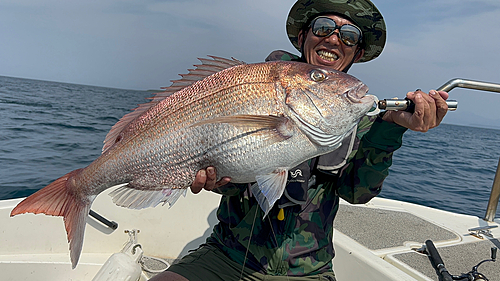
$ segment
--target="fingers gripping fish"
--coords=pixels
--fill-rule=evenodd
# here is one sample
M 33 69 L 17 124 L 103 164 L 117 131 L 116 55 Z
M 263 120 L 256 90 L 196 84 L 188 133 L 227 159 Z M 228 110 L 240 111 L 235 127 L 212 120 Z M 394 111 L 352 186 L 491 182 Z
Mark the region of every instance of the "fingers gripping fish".
M 114 125 L 104 141 L 103 154 L 87 167 L 70 172 L 22 201 L 11 211 L 11 216 L 24 213 L 40 213 L 63 217 L 70 247 L 70 255 L 73 268 L 77 265 L 82 248 L 86 221 L 92 202 L 98 194 L 111 187 L 121 185 L 110 194 L 117 205 L 137 209 L 156 206 L 161 203 L 173 205 L 192 183 L 198 170 L 211 166 L 217 167 L 218 175 L 231 177 L 234 183 L 257 182 L 252 190 L 265 215 L 283 193 L 286 183 L 288 170 L 310 158 L 330 152 L 339 147 L 344 136 L 353 130 L 361 117 L 370 110 L 374 102 L 374 97 L 366 94 L 368 88 L 354 77 L 331 69 L 295 62 L 274 62 L 245 64 L 240 61 L 211 57 L 213 59 L 200 59 L 203 63 L 153 97 L 149 103 L 140 105 Z

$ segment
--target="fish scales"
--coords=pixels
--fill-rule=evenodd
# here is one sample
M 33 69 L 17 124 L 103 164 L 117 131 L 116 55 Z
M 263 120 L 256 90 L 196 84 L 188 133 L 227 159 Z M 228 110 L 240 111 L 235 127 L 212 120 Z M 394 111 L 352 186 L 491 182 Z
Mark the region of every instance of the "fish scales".
M 140 186 L 144 188 L 161 189 L 166 187 L 175 188 L 185 188 L 192 180 L 194 173 L 205 165 L 207 161 L 196 161 L 196 156 L 202 152 L 193 150 L 194 145 L 190 145 L 188 150 L 181 152 L 176 151 L 180 146 L 171 146 L 176 148 L 175 153 L 184 157 L 179 159 L 171 156 L 176 154 L 157 148 L 164 144 L 176 140 L 183 140 L 181 147 L 189 147 L 183 144 L 194 144 L 199 142 L 199 137 L 191 138 L 189 137 L 203 135 L 208 139 L 224 139 L 240 130 L 230 126 L 222 125 L 229 128 L 221 128 L 222 135 L 218 134 L 214 136 L 209 135 L 199 128 L 195 131 L 187 129 L 183 130 L 171 130 L 171 128 L 182 128 L 203 119 L 226 115 L 252 113 L 272 115 L 283 112 L 268 105 L 276 104 L 274 94 L 261 97 L 257 97 L 260 103 L 256 102 L 255 96 L 246 94 L 246 86 L 238 85 L 223 76 L 230 85 L 208 96 L 204 99 L 192 101 L 192 107 L 182 106 L 174 107 L 158 105 L 158 109 L 167 109 L 160 113 L 152 111 L 157 124 L 163 122 L 164 126 L 156 126 L 142 134 L 140 145 L 151 149 L 138 148 L 135 142 L 124 143 L 124 147 L 116 145 L 116 149 L 125 149 L 119 154 L 111 153 L 111 155 L 129 154 L 129 149 L 147 152 L 139 157 L 145 165 L 138 165 L 134 164 L 133 168 L 143 168 L 130 172 L 125 161 L 116 167 L 111 173 L 120 178 L 120 171 L 126 170 L 123 176 L 127 177 L 134 174 L 138 176 L 147 174 L 153 185 L 149 186 Z M 252 79 L 252 88 L 257 92 L 272 93 L 274 86 L 264 79 L 260 75 L 257 79 Z M 146 174 L 145 170 L 162 169 L 163 163 L 169 164 L 165 172 L 169 175 L 166 179 L 162 172 L 156 178 L 152 173 Z M 192 165 L 178 165 L 186 159 L 195 159 L 187 163 Z M 187 173 L 182 168 L 188 167 L 191 173 Z M 195 87 L 195 91 L 208 90 Z M 265 83 L 256 84 L 263 79 Z M 126 177 L 120 181 L 127 181 Z M 172 103 L 176 105 L 181 103 Z
M 181 128 L 186 125 L 205 119 L 224 115 L 252 113 L 273 115 L 280 114 L 283 110 L 271 110 L 277 106 L 275 95 L 271 94 L 274 87 L 267 75 L 263 74 L 270 71 L 270 67 L 265 71 L 258 71 L 256 75 L 251 74 L 244 76 L 250 79 L 235 81 L 228 78 L 241 73 L 233 74 L 219 75 L 202 84 L 198 83 L 191 88 L 185 89 L 185 93 L 178 93 L 175 99 L 166 100 L 164 106 L 161 102 L 143 118 L 141 124 L 135 127 L 136 131 L 135 136 L 139 136 L 139 141 L 126 142 L 122 139 L 123 146 L 117 145 L 114 150 L 124 149 L 124 152 L 112 153 L 107 154 L 125 160 L 121 155 L 133 155 L 134 150 L 147 152 L 136 156 L 132 163 L 128 160 L 119 162 L 106 172 L 115 176 L 116 180 L 110 181 L 114 185 L 118 182 L 129 181 L 131 175 L 143 177 L 147 176 L 153 185 L 141 185 L 142 188 L 161 189 L 166 187 L 175 188 L 185 188 L 188 183 L 192 181 L 192 176 L 201 166 L 190 166 L 190 174 L 175 164 L 184 160 L 183 158 L 177 159 L 170 157 L 174 154 L 157 148 L 174 140 L 187 140 L 183 143 L 196 143 L 196 140 L 186 138 L 190 133 L 185 131 L 173 130 L 171 128 Z M 167 179 L 162 174 L 151 172 L 151 170 L 163 168 L 159 164 L 165 162 L 173 164 L 165 171 L 170 175 Z M 185 151 L 184 153 L 178 152 L 177 154 L 189 159 L 200 152 Z M 203 100 L 191 92 L 200 92 L 205 93 Z M 96 166 L 108 161 L 108 157 L 103 157 L 102 161 L 96 162 Z M 103 175 L 92 174 L 89 178 L 101 179 Z M 243 83 L 252 83 L 250 92 Z M 260 97 L 254 94 L 258 92 L 267 94 Z M 159 161 L 162 159 L 170 159 L 170 161 Z M 227 134 L 218 137 L 224 138 Z M 148 147 L 151 149 L 145 149 L 141 147 Z M 103 189 L 109 188 L 103 185 Z M 249 92 L 255 95 L 246 94 Z M 130 168 L 128 164 L 133 164 Z
M 212 60 L 202 59 L 203 64 L 154 97 L 149 104 L 141 105 L 133 112 L 126 115 L 114 126 L 106 138 L 102 155 L 88 166 L 69 173 L 21 202 L 10 214 L 14 215 L 29 212 L 64 216 L 70 247 L 72 266 L 76 266 L 82 248 L 85 220 L 93 200 L 101 192 L 113 186 L 126 184 L 112 191 L 113 200 L 117 205 L 139 209 L 165 203 L 173 204 L 193 182 L 196 172 L 208 166 L 215 166 L 219 176 L 229 176 L 235 183 L 258 182 L 251 188 L 265 215 L 283 192 L 286 184 L 287 170 L 310 158 L 335 150 L 346 135 L 352 131 L 359 120 L 371 107 L 374 100 L 367 93 L 367 87 L 354 77 L 331 69 L 293 62 L 274 62 L 249 64 L 213 57 Z M 61 193 L 55 201 L 48 194 Z

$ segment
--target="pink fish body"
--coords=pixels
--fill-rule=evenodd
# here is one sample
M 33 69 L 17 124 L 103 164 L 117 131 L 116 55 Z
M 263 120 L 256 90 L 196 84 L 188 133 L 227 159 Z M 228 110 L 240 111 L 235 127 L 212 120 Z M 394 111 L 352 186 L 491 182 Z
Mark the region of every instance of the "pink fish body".
M 193 181 L 197 171 L 208 166 L 215 166 L 219 176 L 230 176 L 235 183 L 257 182 L 252 190 L 265 214 L 283 193 L 286 183 L 288 170 L 310 158 L 333 151 L 340 146 L 344 137 L 354 129 L 360 118 L 372 108 L 375 98 L 365 93 L 369 90 L 362 82 L 351 76 L 331 69 L 297 62 L 276 62 L 245 64 L 239 61 L 212 57 L 213 59 L 200 59 L 203 63 L 154 97 L 150 103 L 141 105 L 134 111 L 124 116 L 107 135 L 102 155 L 87 167 L 70 172 L 22 201 L 11 211 L 11 216 L 24 213 L 43 213 L 48 215 L 63 216 L 68 237 L 73 268 L 77 265 L 82 248 L 86 219 L 93 201 L 98 194 L 113 186 L 122 185 L 110 194 L 117 205 L 138 209 L 168 203 L 172 206 L 180 195 L 184 194 Z

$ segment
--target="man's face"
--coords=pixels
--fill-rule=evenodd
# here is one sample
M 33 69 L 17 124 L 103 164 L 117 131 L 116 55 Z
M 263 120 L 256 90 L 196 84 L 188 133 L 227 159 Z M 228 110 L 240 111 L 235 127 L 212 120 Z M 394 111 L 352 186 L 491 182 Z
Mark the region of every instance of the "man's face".
M 346 46 L 339 38 L 337 29 L 331 36 L 325 37 L 318 37 L 313 34 L 310 27 L 306 36 L 301 32 L 298 37 L 300 46 L 305 39 L 304 46 L 304 55 L 308 63 L 321 66 L 327 66 L 335 69 L 341 71 L 350 64 L 354 57 L 355 56 L 358 45 L 352 46 Z M 341 26 L 345 24 L 353 24 L 351 21 L 336 15 L 326 15 L 335 21 L 338 26 Z M 356 58 L 356 61 L 363 56 L 365 50 L 361 50 Z

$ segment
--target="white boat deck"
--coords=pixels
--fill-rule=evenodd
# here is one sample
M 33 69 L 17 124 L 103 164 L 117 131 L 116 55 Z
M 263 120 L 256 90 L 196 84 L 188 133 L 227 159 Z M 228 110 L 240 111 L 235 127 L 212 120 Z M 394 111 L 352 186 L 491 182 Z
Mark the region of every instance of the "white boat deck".
M 5 280 L 91 280 L 103 264 L 112 254 L 120 251 L 128 240 L 125 230 L 139 229 L 138 242 L 142 247 L 145 256 L 161 258 L 171 261 L 182 256 L 204 242 L 217 220 L 215 214 L 220 196 L 207 192 L 197 195 L 188 194 L 187 198 L 180 198 L 173 208 L 159 207 L 142 210 L 131 210 L 115 206 L 106 192 L 97 198 L 92 209 L 101 215 L 118 223 L 118 229 L 114 231 L 89 218 L 86 230 L 82 256 L 75 270 L 71 270 L 68 247 L 62 218 L 40 215 L 25 214 L 10 218 L 10 211 L 21 199 L 0 201 L 0 221 L 2 225 L 0 239 L 0 270 Z M 480 239 L 470 235 L 467 229 L 488 225 L 498 225 L 499 221 L 488 223 L 478 217 L 456 214 L 394 200 L 376 198 L 366 205 L 352 205 L 342 202 L 336 221 L 334 268 L 339 281 L 350 280 L 427 280 L 439 280 L 427 256 L 417 253 L 412 249 L 421 247 L 428 238 L 434 241 L 447 267 L 452 274 L 466 273 L 482 260 L 489 258 L 491 246 L 499 246 L 500 228 L 492 229 L 493 238 Z M 492 281 L 500 281 L 500 262 L 482 264 L 479 271 L 483 273 Z M 140 280 L 147 280 L 149 275 L 144 273 Z
M 488 223 L 477 217 L 452 213 L 403 202 L 378 198 L 376 198 L 366 205 L 350 205 L 346 203 L 341 206 L 335 224 L 337 232 L 335 236 L 335 248 L 337 252 L 341 249 L 352 253 L 352 249 L 367 251 L 409 275 L 412 279 L 400 279 L 404 280 L 439 280 L 428 256 L 415 251 L 423 246 L 426 240 L 431 239 L 438 249 L 448 270 L 451 274 L 458 275 L 468 272 L 481 261 L 490 258 L 490 247 L 500 248 L 500 243 L 497 239 L 500 235 L 500 228 L 491 229 L 493 239 L 485 236 L 481 239 L 471 235 L 467 229 L 490 225 L 498 225 L 498 219 L 493 223 Z M 479 267 L 479 271 L 487 276 L 491 281 L 500 279 L 500 263 L 487 262 Z M 340 253 L 334 260 L 335 269 L 340 281 L 344 272 L 336 269 L 342 266 L 345 256 Z M 344 243 L 349 246 L 344 247 Z

